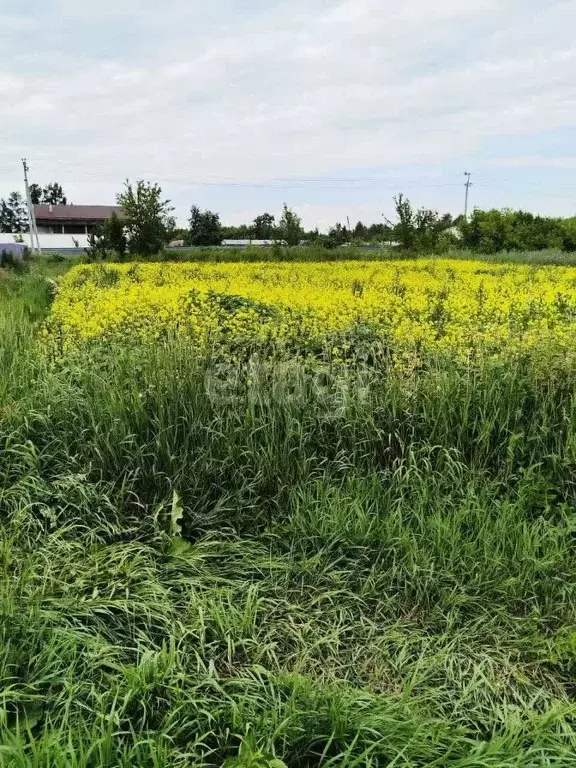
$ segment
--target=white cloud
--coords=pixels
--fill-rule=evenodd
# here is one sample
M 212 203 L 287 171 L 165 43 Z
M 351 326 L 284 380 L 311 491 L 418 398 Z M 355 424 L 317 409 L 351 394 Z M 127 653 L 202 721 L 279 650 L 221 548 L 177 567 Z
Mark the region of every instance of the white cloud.
M 0 156 L 0 194 L 7 192 L 19 177 L 18 157 L 26 153 L 38 177 L 62 179 L 85 194 L 91 179 L 113 195 L 123 177 L 155 177 L 180 190 L 182 198 L 191 182 L 218 178 L 248 180 L 336 173 L 348 169 L 435 162 L 474 157 L 487 139 L 576 125 L 576 51 L 572 41 L 576 4 L 527 0 L 436 0 L 414 0 L 394 5 L 375 0 L 269 2 L 258 9 L 246 4 L 241 15 L 228 0 L 215 0 L 209 6 L 184 0 L 163 3 L 101 0 L 89 15 L 83 3 L 59 0 L 47 21 L 59 29 L 55 43 L 40 24 L 35 53 L 22 52 L 17 43 L 0 64 L 0 89 L 4 102 Z M 241 210 L 241 187 L 233 204 L 230 190 L 222 203 L 224 213 Z M 318 204 L 308 201 L 304 189 L 301 202 L 322 215 Z M 11 18 L 12 29 L 27 24 L 24 16 Z
M 0 35 L 5 36 L 31 30 L 38 28 L 38 21 L 29 15 L 20 15 L 0 13 Z
M 21 79 L 14 74 L 7 72 L 4 73 L 0 72 L 0 94 L 5 93 L 19 89 L 23 89 L 24 85 Z
M 541 167 L 567 169 L 572 169 L 576 168 L 576 156 L 548 157 L 534 155 L 532 156 L 518 156 L 495 158 L 491 161 L 491 165 L 496 166 L 521 167 Z

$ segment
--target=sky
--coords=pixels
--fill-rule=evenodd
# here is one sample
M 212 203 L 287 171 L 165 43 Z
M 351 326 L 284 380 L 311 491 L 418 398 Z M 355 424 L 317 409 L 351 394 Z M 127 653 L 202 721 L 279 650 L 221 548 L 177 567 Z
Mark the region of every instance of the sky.
M 182 224 L 192 204 L 218 211 L 224 223 L 241 223 L 265 211 L 278 215 L 284 202 L 296 210 L 307 226 L 325 229 L 336 221 L 371 222 L 393 217 L 393 195 L 403 191 L 415 204 L 460 214 L 464 203 L 464 171 L 472 172 L 471 206 L 520 208 L 551 215 L 576 215 L 576 2 L 572 0 L 295 0 L 93 0 L 0 0 L 0 197 L 23 187 L 21 157 L 27 157 L 32 182 L 61 182 L 70 199 L 77 204 L 113 204 L 126 178 L 158 181 Z

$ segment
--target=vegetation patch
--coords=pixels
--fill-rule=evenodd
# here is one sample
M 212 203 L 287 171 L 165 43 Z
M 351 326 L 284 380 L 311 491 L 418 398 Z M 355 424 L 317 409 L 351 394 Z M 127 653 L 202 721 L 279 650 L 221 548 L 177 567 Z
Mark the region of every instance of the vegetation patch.
M 491 265 L 476 261 L 440 259 L 414 259 L 382 262 L 301 263 L 189 264 L 101 264 L 74 267 L 63 279 L 46 328 L 46 339 L 69 348 L 93 341 L 147 342 L 170 336 L 188 337 L 202 352 L 223 342 L 284 353 L 315 356 L 324 349 L 330 361 L 350 360 L 355 350 L 364 350 L 368 334 L 372 345 L 400 360 L 407 355 L 443 354 L 463 362 L 485 357 L 508 358 L 530 355 L 544 359 L 573 354 L 576 268 Z
M 364 767 L 516 768 L 575 765 L 576 512 L 576 380 L 573 355 L 573 270 L 442 262 L 393 263 L 194 265 L 141 264 L 76 267 L 59 280 L 56 294 L 37 266 L 0 284 L 0 766 L 269 768 Z M 490 341 L 492 353 L 472 357 L 469 351 Z M 41 269 L 56 278 L 65 266 L 51 263 Z

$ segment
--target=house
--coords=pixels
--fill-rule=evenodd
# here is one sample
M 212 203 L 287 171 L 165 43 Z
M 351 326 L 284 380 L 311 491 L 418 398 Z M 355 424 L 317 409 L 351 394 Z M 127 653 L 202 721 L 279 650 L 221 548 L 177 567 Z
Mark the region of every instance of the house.
M 64 205 L 41 204 L 34 206 L 34 210 L 38 232 L 40 234 L 88 235 L 93 232 L 107 219 L 115 212 L 120 218 L 124 216 L 123 208 L 116 206 Z

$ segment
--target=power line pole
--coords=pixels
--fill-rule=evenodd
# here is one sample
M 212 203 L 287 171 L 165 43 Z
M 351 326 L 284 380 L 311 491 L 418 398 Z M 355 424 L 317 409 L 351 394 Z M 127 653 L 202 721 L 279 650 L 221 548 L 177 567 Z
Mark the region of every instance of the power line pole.
M 471 173 L 466 171 L 463 175 L 466 177 L 465 188 L 465 208 L 464 213 L 465 219 L 467 222 L 468 214 L 468 210 L 469 190 L 472 185 L 471 178 Z
M 33 204 L 32 203 L 28 179 L 28 173 L 29 167 L 25 158 L 23 158 L 22 161 L 24 173 L 24 177 L 26 197 L 28 216 L 29 227 L 31 246 L 32 252 L 40 255 L 41 251 Z

